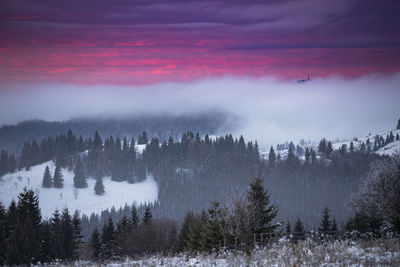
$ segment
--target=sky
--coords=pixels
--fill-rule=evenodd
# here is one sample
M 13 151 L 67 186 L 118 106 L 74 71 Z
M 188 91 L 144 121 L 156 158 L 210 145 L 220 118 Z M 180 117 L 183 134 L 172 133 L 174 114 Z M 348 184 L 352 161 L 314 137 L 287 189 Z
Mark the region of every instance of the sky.
M 297 135 L 320 135 L 320 130 L 325 127 L 322 118 L 316 118 L 316 114 L 327 113 L 319 104 L 325 102 L 329 109 L 337 108 L 337 101 L 351 105 L 343 109 L 356 114 L 378 114 L 368 120 L 355 116 L 349 116 L 344 124 L 362 124 L 363 129 L 379 130 L 400 115 L 400 109 L 394 100 L 398 96 L 400 64 L 400 2 L 396 0 L 233 0 L 229 1 L 189 0 L 98 0 L 94 1 L 84 0 L 55 1 L 51 0 L 6 0 L 0 2 L 0 124 L 13 123 L 24 119 L 39 118 L 58 120 L 88 114 L 128 114 L 132 112 L 172 112 L 171 103 L 194 103 L 180 109 L 180 113 L 218 107 L 237 113 L 247 114 L 248 124 L 257 124 L 250 120 L 256 111 L 262 119 L 258 124 L 268 125 L 273 133 L 268 136 L 276 139 L 283 132 L 289 130 L 294 117 L 299 113 L 299 128 L 292 131 Z M 355 134 L 349 127 L 338 127 L 326 131 L 333 131 L 338 136 Z M 333 125 L 339 124 L 341 114 L 339 110 L 327 114 Z M 309 72 L 313 81 L 312 85 L 298 86 L 295 81 L 306 77 Z M 303 114 L 294 108 L 300 98 L 308 104 Z M 143 99 L 157 99 L 157 106 L 151 108 Z M 132 103 L 127 102 L 123 95 L 132 95 Z M 251 104 L 241 105 L 239 100 L 245 103 L 257 102 L 255 110 Z M 48 103 L 58 98 L 58 105 Z M 274 103 L 280 103 L 281 107 L 273 109 Z M 351 96 L 353 103 L 343 101 Z M 307 131 L 302 125 L 310 125 Z M 202 92 L 206 94 L 197 101 Z M 132 104 L 140 108 L 131 109 Z M 377 109 L 383 105 L 386 109 Z

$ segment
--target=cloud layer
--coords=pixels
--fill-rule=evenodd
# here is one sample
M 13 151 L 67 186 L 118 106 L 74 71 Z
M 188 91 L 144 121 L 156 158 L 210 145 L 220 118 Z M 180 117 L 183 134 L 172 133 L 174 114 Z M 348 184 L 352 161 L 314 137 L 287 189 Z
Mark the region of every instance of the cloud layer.
M 62 83 L 42 84 L 35 86 L 29 90 L 23 90 L 24 84 L 15 85 L 0 93 L 0 124 L 13 123 L 25 119 L 37 118 L 49 120 L 64 120 L 72 117 L 111 116 L 121 117 L 125 116 L 197 114 L 211 110 L 221 110 L 235 114 L 241 118 L 242 123 L 235 134 L 244 134 L 247 138 L 256 139 L 264 146 L 290 140 L 297 141 L 302 138 L 314 140 L 324 137 L 333 139 L 354 137 L 394 128 L 400 115 L 399 96 L 400 74 L 389 76 L 366 76 L 356 79 L 348 79 L 337 77 L 317 79 L 301 84 L 266 78 L 257 79 L 249 78 L 226 77 L 219 79 L 208 79 L 184 83 L 167 83 L 154 85 L 130 87 L 122 86 L 90 86 L 68 85 Z

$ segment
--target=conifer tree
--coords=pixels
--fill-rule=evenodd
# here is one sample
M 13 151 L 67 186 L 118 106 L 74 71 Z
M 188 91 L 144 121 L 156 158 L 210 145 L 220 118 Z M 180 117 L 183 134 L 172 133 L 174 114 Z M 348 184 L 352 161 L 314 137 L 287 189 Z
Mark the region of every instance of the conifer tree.
M 46 221 L 42 224 L 41 231 L 41 235 L 40 252 L 39 261 L 42 263 L 49 262 L 54 259 L 53 258 L 51 253 L 52 249 L 52 236 L 50 223 Z
M 54 187 L 57 188 L 63 188 L 63 183 L 64 181 L 61 166 L 58 164 L 56 164 L 56 166 L 53 178 L 54 183 Z
M 102 257 L 108 259 L 106 258 L 110 258 L 115 255 L 114 247 L 115 245 L 115 239 L 116 237 L 115 226 L 110 216 L 106 224 L 104 224 L 102 232 Z
M 9 238 L 8 253 L 8 262 L 10 265 L 19 264 L 24 264 L 28 265 L 32 263 L 38 263 L 40 256 L 40 242 L 41 220 L 41 214 L 40 212 L 38 198 L 32 190 L 27 190 L 25 187 L 23 192 L 19 194 L 18 199 L 16 222 Z
M 45 188 L 51 188 L 53 184 L 53 181 L 51 176 L 49 167 L 47 166 L 46 165 L 45 171 L 43 177 L 42 186 Z
M 74 186 L 77 188 L 85 188 L 88 186 L 87 183 L 83 167 L 83 165 L 79 157 L 75 166 L 74 173 Z
M 311 158 L 310 152 L 308 148 L 308 146 L 305 151 L 305 162 L 306 164 L 310 164 Z
M 249 203 L 248 208 L 250 219 L 250 225 L 252 234 L 257 234 L 271 232 L 278 226 L 271 221 L 276 217 L 277 213 L 277 207 L 270 204 L 270 198 L 268 193 L 263 186 L 263 182 L 261 178 L 255 178 L 250 185 L 250 189 L 247 194 L 247 198 Z
M 329 232 L 331 229 L 331 224 L 329 211 L 328 207 L 324 207 L 326 208 L 323 211 L 323 217 L 320 225 L 319 230 L 321 233 Z
M 330 141 L 327 143 L 326 152 L 326 156 L 329 156 L 330 154 L 333 150 L 332 143 Z
M 286 227 L 286 233 L 289 234 L 291 233 L 291 227 L 290 222 L 287 222 Z
M 139 219 L 140 221 L 136 206 L 134 205 L 132 205 L 131 212 L 130 222 L 131 226 L 136 227 L 139 225 Z
M 396 139 L 397 141 L 400 140 L 400 137 L 398 133 L 396 135 Z
M 102 177 L 99 176 L 96 180 L 95 187 L 94 185 L 94 190 L 97 195 L 103 195 L 105 193 L 104 186 L 103 182 Z
M 399 130 L 400 128 L 400 120 L 399 118 L 398 123 L 396 129 Z
M 73 240 L 73 258 L 76 259 L 78 258 L 79 251 L 80 245 L 81 245 L 83 236 L 81 232 L 81 222 L 80 218 L 79 213 L 78 211 L 75 211 L 73 216 L 72 221 L 74 231 Z
M 56 209 L 53 214 L 51 221 L 52 242 L 52 246 L 51 244 L 52 249 L 50 253 L 51 253 L 53 259 L 54 258 L 63 259 L 64 257 L 63 236 L 61 220 L 59 211 Z
M 195 216 L 193 219 L 192 225 L 190 228 L 189 237 L 188 235 L 188 240 L 186 240 L 186 246 L 189 250 L 193 251 L 197 251 L 202 249 L 201 245 L 201 241 L 203 237 L 203 233 L 207 230 L 205 230 L 208 220 L 208 218 L 205 212 L 203 211 L 201 216 L 199 215 Z
M 146 206 L 143 218 L 142 220 L 144 224 L 150 224 L 152 221 L 152 215 L 151 210 L 149 206 Z
M 272 145 L 269 152 L 268 161 L 268 166 L 271 167 L 275 167 L 276 160 L 276 156 L 273 148 Z
M 296 242 L 301 239 L 304 239 L 304 227 L 299 217 L 296 221 L 294 229 L 294 241 Z
M 93 231 L 93 232 L 90 239 L 90 247 L 92 248 L 93 254 L 93 259 L 97 260 L 101 256 L 102 250 L 102 246 L 100 234 L 97 228 Z
M 67 208 L 65 208 L 62 213 L 61 218 L 62 240 L 63 258 L 61 259 L 66 259 L 70 260 L 73 258 L 74 248 L 74 227 L 72 221 L 72 219 Z
M 96 131 L 94 136 L 93 145 L 92 143 L 93 151 L 97 153 L 102 151 L 103 145 L 102 139 L 101 138 L 98 132 L 99 131 Z
M 200 245 L 202 250 L 209 251 L 213 249 L 219 249 L 223 240 L 224 236 L 222 228 L 224 223 L 221 215 L 221 211 L 219 202 L 213 200 L 211 207 L 208 211 L 208 219 L 204 226 L 203 230 L 201 233 Z
M 294 231 L 296 233 L 302 233 L 304 232 L 304 228 L 302 223 L 299 217 L 296 221 Z
M 193 212 L 187 212 L 184 218 L 180 231 L 178 235 L 177 245 L 177 249 L 178 251 L 182 251 L 188 247 L 188 245 L 190 237 L 190 231 L 191 231 L 194 219 L 194 217 Z
M 349 149 L 350 153 L 353 153 L 354 151 L 354 144 L 352 140 L 350 143 L 350 148 Z

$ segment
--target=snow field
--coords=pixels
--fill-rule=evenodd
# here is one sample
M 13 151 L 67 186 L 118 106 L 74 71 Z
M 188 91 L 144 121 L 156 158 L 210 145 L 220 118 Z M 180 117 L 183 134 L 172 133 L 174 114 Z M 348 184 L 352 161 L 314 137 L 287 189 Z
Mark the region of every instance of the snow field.
M 78 189 L 74 187 L 73 182 L 74 172 L 66 169 L 62 169 L 64 183 L 64 187 L 60 189 L 54 188 L 42 188 L 42 182 L 43 176 L 46 166 L 49 166 L 52 176 L 56 167 L 53 161 L 49 161 L 38 165 L 31 167 L 29 171 L 22 170 L 0 177 L 0 201 L 3 205 L 8 206 L 12 200 L 18 201 L 18 194 L 23 191 L 24 187 L 31 189 L 39 196 L 39 202 L 42 214 L 45 219 L 50 218 L 55 209 L 61 210 L 67 208 L 72 212 L 79 210 L 81 214 L 89 215 L 92 213 L 99 213 L 106 209 L 123 207 L 126 204 L 130 205 L 134 203 L 138 204 L 157 200 L 158 192 L 158 185 L 150 174 L 146 180 L 139 183 L 130 184 L 127 182 L 113 182 L 110 177 L 104 177 L 103 182 L 105 189 L 105 195 L 96 195 L 94 191 L 95 179 L 89 178 L 87 181 L 88 187 L 84 189 Z

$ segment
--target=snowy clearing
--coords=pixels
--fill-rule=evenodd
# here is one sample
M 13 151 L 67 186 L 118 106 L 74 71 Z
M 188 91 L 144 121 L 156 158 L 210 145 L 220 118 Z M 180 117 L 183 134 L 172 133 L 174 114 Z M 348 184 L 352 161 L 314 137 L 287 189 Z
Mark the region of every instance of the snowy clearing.
M 60 210 L 66 207 L 71 211 L 79 210 L 83 214 L 89 215 L 92 213 L 99 213 L 106 209 L 123 207 L 126 204 L 152 202 L 157 200 L 158 192 L 158 187 L 153 177 L 149 175 L 146 180 L 139 183 L 131 184 L 127 182 L 118 182 L 112 181 L 110 177 L 104 177 L 103 181 L 105 188 L 105 194 L 100 196 L 95 194 L 94 190 L 95 180 L 91 178 L 87 179 L 88 187 L 84 189 L 76 189 L 73 184 L 74 172 L 66 169 L 62 169 L 64 181 L 64 186 L 62 189 L 50 188 L 42 188 L 43 172 L 48 165 L 53 176 L 55 165 L 53 161 L 49 161 L 32 167 L 27 171 L 23 170 L 0 177 L 0 200 L 3 204 L 8 206 L 14 198 L 16 202 L 18 194 L 23 191 L 23 187 L 32 188 L 39 197 L 40 206 L 43 218 L 49 218 L 56 208 Z

